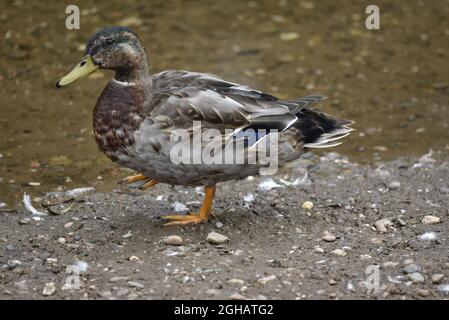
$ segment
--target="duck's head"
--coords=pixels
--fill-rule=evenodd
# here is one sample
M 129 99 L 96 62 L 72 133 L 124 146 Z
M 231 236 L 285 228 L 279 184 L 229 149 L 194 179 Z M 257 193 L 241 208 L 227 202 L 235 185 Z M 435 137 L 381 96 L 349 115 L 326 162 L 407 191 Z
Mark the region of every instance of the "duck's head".
M 99 31 L 91 38 L 87 44 L 84 57 L 81 60 L 68 74 L 59 80 L 55 85 L 59 88 L 68 85 L 76 80 L 84 77 L 99 69 L 108 69 L 116 71 L 116 76 L 117 80 L 129 81 L 131 77 L 136 77 L 142 74 L 148 73 L 147 55 L 143 46 L 135 32 L 125 27 L 108 27 Z

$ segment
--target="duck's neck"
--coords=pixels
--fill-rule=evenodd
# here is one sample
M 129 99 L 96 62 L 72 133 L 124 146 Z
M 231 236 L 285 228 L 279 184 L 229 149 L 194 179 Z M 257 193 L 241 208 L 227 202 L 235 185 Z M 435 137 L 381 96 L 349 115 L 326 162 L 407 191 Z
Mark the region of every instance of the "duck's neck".
M 114 75 L 114 80 L 120 83 L 127 85 L 139 85 L 150 90 L 152 86 L 151 76 L 149 72 L 148 62 L 144 61 L 136 66 L 123 68 L 116 70 L 115 77 Z

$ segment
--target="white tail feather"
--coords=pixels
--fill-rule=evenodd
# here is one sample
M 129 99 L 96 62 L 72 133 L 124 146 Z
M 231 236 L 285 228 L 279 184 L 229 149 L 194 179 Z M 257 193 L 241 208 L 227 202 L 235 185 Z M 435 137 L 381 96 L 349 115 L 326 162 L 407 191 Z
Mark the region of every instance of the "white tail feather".
M 308 143 L 304 145 L 304 147 L 309 148 L 325 148 L 334 147 L 339 145 L 343 143 L 341 142 L 334 142 L 343 138 L 344 138 L 349 135 L 351 131 L 355 130 L 346 126 L 343 126 L 343 127 L 335 130 L 331 132 L 327 133 L 321 135 L 318 140 L 312 143 Z

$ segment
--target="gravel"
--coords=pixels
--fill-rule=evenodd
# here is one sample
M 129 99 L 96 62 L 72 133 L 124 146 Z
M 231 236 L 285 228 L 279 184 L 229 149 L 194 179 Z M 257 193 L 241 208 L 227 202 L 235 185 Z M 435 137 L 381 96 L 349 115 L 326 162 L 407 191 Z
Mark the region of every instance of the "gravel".
M 425 216 L 424 216 L 421 222 L 427 225 L 436 224 L 440 223 L 441 219 L 438 217 L 431 215 L 427 215 Z
M 46 283 L 43 289 L 42 294 L 45 296 L 52 296 L 56 291 L 56 286 L 54 282 L 48 282 L 50 283 Z
M 415 264 L 408 264 L 410 265 L 406 265 L 403 269 L 404 273 L 409 274 L 411 274 L 419 271 L 421 269 Z
M 176 235 L 171 235 L 166 238 L 165 238 L 164 242 L 166 245 L 177 246 L 181 246 L 183 244 L 183 240 L 180 236 Z
M 333 254 L 337 256 L 343 257 L 347 255 L 347 252 L 345 250 L 341 249 L 336 249 L 332 251 Z
M 308 169 L 308 183 L 263 190 L 257 188 L 264 176 L 220 185 L 214 204 L 216 214 L 209 222 L 196 225 L 165 227 L 159 216 L 169 212 L 171 202 L 176 200 L 189 205 L 199 197 L 194 188 L 160 185 L 144 192 L 128 189 L 124 186 L 110 193 L 85 193 L 66 214 L 45 216 L 40 222 L 30 219 L 30 213 L 22 209 L 0 215 L 0 232 L 4 241 L 1 261 L 0 298 L 11 299 L 197 299 L 228 299 L 235 294 L 235 298 L 255 299 L 262 294 L 267 299 L 430 299 L 447 297 L 449 290 L 444 291 L 449 264 L 447 257 L 447 235 L 449 224 L 445 211 L 449 204 L 448 196 L 433 190 L 441 185 L 441 181 L 449 181 L 449 164 L 434 155 L 438 162 L 414 166 L 418 159 L 396 160 L 379 164 L 374 167 L 352 163 L 343 157 L 310 157 L 299 167 Z M 371 292 L 365 286 L 370 265 L 380 265 L 381 287 Z M 304 176 L 304 172 L 288 170 L 278 176 L 292 182 Z M 372 173 L 380 165 L 389 173 L 388 180 L 374 179 Z M 77 272 L 80 287 L 76 290 L 63 290 Z M 373 226 L 381 219 L 393 221 L 385 233 Z M 400 181 L 401 187 L 390 193 L 385 187 L 385 181 Z M 440 217 L 440 223 L 425 225 L 420 221 L 427 215 Z M 299 199 L 313 199 L 313 211 L 304 210 Z M 55 283 L 56 291 L 48 296 L 43 294 L 46 283 Z M 165 243 L 172 236 L 182 237 L 182 245 L 175 246 Z M 248 193 L 255 193 L 255 201 L 249 204 L 241 198 Z M 422 241 L 419 236 L 434 232 L 436 240 Z M 43 195 L 41 202 L 34 203 L 41 210 L 40 203 L 55 200 Z M 406 224 L 401 226 L 395 221 L 399 215 Z M 23 226 L 17 222 L 27 218 L 29 222 Z M 62 228 L 68 222 L 74 223 L 70 228 Z M 156 200 L 162 193 L 164 201 Z
M 409 275 L 410 280 L 414 282 L 415 283 L 423 283 L 425 281 L 424 277 L 421 273 L 417 272 L 414 272 Z
M 388 232 L 388 228 L 392 226 L 393 224 L 391 220 L 384 218 L 385 219 L 381 219 L 375 222 L 374 225 L 378 232 L 384 233 Z
M 223 235 L 216 232 L 211 232 L 207 235 L 206 240 L 206 241 L 214 245 L 218 245 L 227 243 L 229 240 L 229 238 Z
M 327 231 L 326 231 L 323 236 L 322 239 L 323 240 L 327 242 L 333 242 L 337 240 L 336 236 L 332 234 Z

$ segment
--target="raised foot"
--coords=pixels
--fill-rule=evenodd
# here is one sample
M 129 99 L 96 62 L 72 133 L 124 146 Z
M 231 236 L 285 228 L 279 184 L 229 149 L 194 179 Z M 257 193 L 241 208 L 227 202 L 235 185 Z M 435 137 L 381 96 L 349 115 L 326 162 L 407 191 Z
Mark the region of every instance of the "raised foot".
M 172 220 L 164 224 L 164 226 L 179 225 L 193 224 L 197 224 L 202 222 L 207 221 L 207 217 L 202 217 L 198 214 L 192 214 L 190 213 L 186 215 L 172 215 L 162 216 L 161 219 L 166 220 Z
M 158 183 L 159 181 L 156 180 L 142 174 L 137 174 L 139 175 L 129 176 L 118 183 L 122 183 L 131 184 L 135 182 L 146 180 L 139 188 L 141 190 L 145 190 L 152 187 Z
M 124 179 L 123 179 L 118 183 L 123 183 L 130 184 L 138 181 L 150 179 L 150 178 L 144 175 L 140 174 L 137 175 L 129 176 Z

